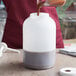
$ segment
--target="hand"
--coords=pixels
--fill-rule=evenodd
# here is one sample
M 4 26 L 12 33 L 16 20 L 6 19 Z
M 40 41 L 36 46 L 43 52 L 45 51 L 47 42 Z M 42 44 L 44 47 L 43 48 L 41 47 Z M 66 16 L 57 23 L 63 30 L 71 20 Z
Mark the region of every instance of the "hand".
M 48 0 L 48 3 L 52 6 L 64 6 L 66 2 L 66 0 Z

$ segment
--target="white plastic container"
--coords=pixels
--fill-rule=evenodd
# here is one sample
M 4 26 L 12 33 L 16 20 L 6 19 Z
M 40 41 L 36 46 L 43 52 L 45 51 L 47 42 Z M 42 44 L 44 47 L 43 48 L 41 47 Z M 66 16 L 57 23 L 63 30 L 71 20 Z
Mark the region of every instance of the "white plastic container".
M 48 68 L 53 67 L 53 66 L 55 62 L 55 58 L 56 42 L 56 25 L 54 21 L 51 17 L 50 18 L 48 13 L 40 13 L 39 17 L 38 15 L 37 17 L 37 13 L 33 13 L 24 21 L 23 28 L 23 43 L 24 57 L 23 61 L 24 61 L 25 66 L 30 68 L 37 69 L 44 69 Z

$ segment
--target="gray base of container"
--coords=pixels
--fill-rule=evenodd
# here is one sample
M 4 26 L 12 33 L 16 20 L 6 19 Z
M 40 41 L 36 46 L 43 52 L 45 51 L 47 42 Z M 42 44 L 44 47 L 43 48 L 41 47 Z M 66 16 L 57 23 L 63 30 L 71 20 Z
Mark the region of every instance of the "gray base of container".
M 24 67 L 27 67 L 28 68 L 41 70 L 42 69 L 48 69 L 53 67 L 55 63 L 55 55 L 56 57 L 55 52 L 53 49 L 53 51 L 47 52 L 31 52 L 25 51 L 23 52 L 24 56 L 23 54 L 23 59 Z

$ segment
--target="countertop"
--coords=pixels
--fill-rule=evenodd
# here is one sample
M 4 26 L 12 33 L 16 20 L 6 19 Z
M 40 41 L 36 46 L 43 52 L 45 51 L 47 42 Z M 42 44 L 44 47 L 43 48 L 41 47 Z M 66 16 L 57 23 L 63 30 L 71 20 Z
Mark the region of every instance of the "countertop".
M 16 53 L 11 53 L 13 52 L 7 53 L 7 52 L 3 54 L 3 57 L 0 57 L 0 76 L 59 76 L 59 71 L 61 68 L 68 67 L 76 67 L 76 57 L 74 57 L 66 55 L 60 54 L 57 52 L 56 55 L 56 61 L 54 67 L 50 68 L 51 69 L 41 70 L 35 70 L 29 69 L 24 67 L 23 62 L 23 54 L 22 49 L 20 54 Z
M 76 57 L 69 56 L 57 53 L 56 56 L 56 62 L 53 68 L 48 69 L 44 70 L 36 70 L 28 69 L 23 66 L 23 60 L 22 56 L 23 57 L 21 52 L 21 54 L 15 53 L 4 53 L 3 57 L 0 58 L 0 76 L 59 76 L 59 74 L 58 73 L 61 68 L 68 67 L 76 67 Z

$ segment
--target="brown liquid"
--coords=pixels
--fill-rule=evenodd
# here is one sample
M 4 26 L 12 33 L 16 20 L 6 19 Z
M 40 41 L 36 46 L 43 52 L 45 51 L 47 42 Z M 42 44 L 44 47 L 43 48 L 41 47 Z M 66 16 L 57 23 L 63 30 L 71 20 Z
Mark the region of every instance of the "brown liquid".
M 40 9 L 43 5 L 45 2 L 46 1 L 42 1 L 38 3 L 40 4 L 37 5 L 37 16 L 39 16 L 40 10 Z

